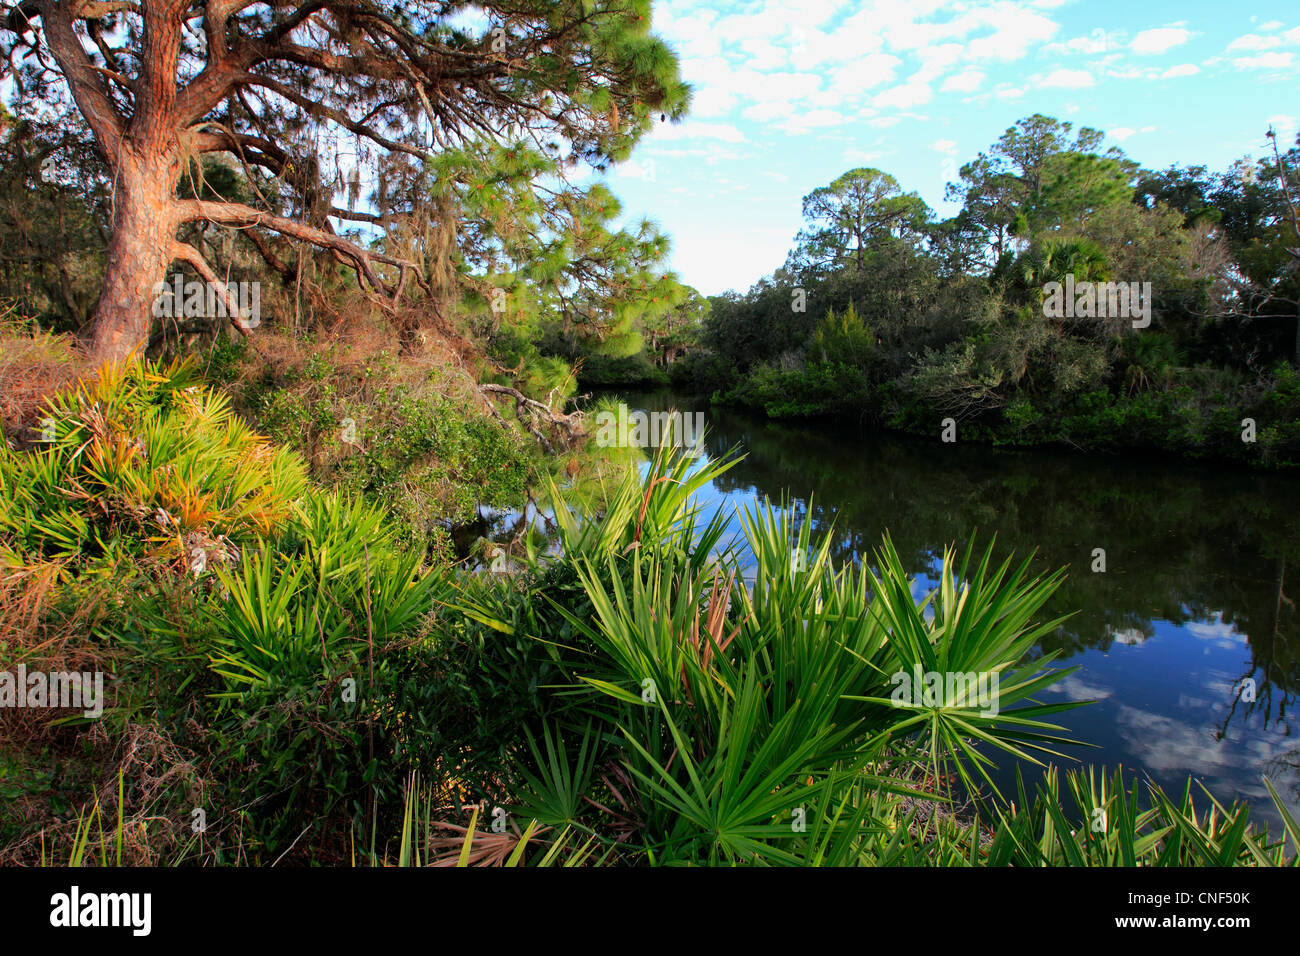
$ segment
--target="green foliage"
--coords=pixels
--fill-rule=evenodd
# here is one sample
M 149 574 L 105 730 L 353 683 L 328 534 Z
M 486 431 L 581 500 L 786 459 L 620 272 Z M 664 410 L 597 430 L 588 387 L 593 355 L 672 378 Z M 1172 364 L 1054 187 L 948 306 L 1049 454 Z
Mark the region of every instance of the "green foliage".
M 963 166 L 948 195 L 964 204 L 957 216 L 935 223 L 881 170 L 854 169 L 804 198 L 805 225 L 784 267 L 744 293 L 715 296 L 697 348 L 673 370 L 674 387 L 783 418 L 833 415 L 931 436 L 945 416 L 960 420 L 965 438 L 1020 445 L 1062 443 L 1075 448 L 1161 450 L 1187 456 L 1229 458 L 1275 467 L 1295 464 L 1300 418 L 1272 383 L 1286 387 L 1297 363 L 1294 277 L 1283 264 L 1293 243 L 1283 180 L 1275 161 L 1242 164 L 1212 180 L 1203 169 L 1144 174 L 1116 148 L 1098 154 L 1103 133 L 1035 113 L 1006 130 L 989 151 Z M 1045 316 L 1046 284 L 1072 281 L 1150 284 L 1140 315 Z M 1256 421 L 1256 440 L 1241 441 L 1244 418 Z M 1300 152 L 1293 148 L 1280 161 L 1286 170 L 1300 164 Z
M 101 155 L 75 111 L 68 116 L 68 103 L 49 103 L 39 115 L 27 115 L 16 121 L 6 110 L 0 116 L 0 190 L 5 200 L 0 206 L 0 254 L 8 266 L 0 277 L 0 300 L 14 303 L 21 314 L 37 319 L 41 328 L 64 332 L 74 332 L 90 320 L 99 292 L 106 257 L 105 238 L 110 217 L 112 184 Z
M 72 623 L 93 630 L 80 640 L 111 656 L 116 674 L 114 727 L 133 721 L 148 723 L 202 756 L 205 768 L 221 768 L 203 808 L 238 828 L 243 852 L 255 855 L 288 845 L 310 815 L 357 814 L 365 797 L 399 792 L 393 751 L 403 717 L 390 706 L 396 658 L 421 632 L 443 578 L 423 570 L 423 552 L 403 547 L 385 510 L 310 485 L 296 455 L 271 445 L 232 415 L 226 399 L 198 382 L 191 362 L 160 366 L 136 363 L 112 369 L 48 400 L 47 440 L 28 452 L 4 449 L 0 526 L 8 562 L 31 568 L 55 560 L 63 578 L 51 614 L 64 603 L 93 597 L 85 585 L 98 582 L 113 600 L 88 622 L 74 613 Z
M 256 835 L 268 850 L 287 845 L 310 814 L 360 813 L 366 794 L 393 795 L 399 786 L 392 734 L 401 717 L 387 706 L 399 646 L 418 633 L 442 578 L 422 571 L 420 553 L 398 550 L 382 510 L 333 495 L 305 496 L 288 532 L 262 550 L 248 553 L 237 569 L 218 571 L 222 592 L 190 611 L 184 623 L 175 618 L 173 609 L 163 602 L 147 610 L 133 635 L 143 659 L 186 670 L 205 688 L 212 703 L 200 705 L 210 755 L 218 763 L 241 768 L 237 788 L 257 795 L 257 803 L 247 818 L 246 838 Z M 236 792 L 221 794 L 234 805 Z
M 52 397 L 43 408 L 40 441 L 30 453 L 0 447 L 0 546 L 18 561 L 58 560 L 86 572 L 128 559 L 184 567 L 203 553 L 203 563 L 235 560 L 241 548 L 275 532 L 288 517 L 291 503 L 305 490 L 305 470 L 295 456 L 270 444 L 234 415 L 226 398 L 198 384 L 192 361 L 167 365 L 133 364 L 105 368 L 97 379 Z
M 376 501 L 387 501 L 424 539 L 441 520 L 461 521 L 476 517 L 478 505 L 507 507 L 522 500 L 534 474 L 534 465 L 523 441 L 491 419 L 452 402 L 419 400 L 398 390 L 377 394 L 367 406 L 342 407 L 338 424 L 355 414 L 357 452 L 341 456 L 332 475 L 342 487 Z
M 799 235 L 788 266 L 815 272 L 840 267 L 862 274 L 880 257 L 892 254 L 895 246 L 913 245 L 919 240 L 930 217 L 930 209 L 916 193 L 903 193 L 897 179 L 877 169 L 861 168 L 848 171 L 827 186 L 813 191 L 803 198 L 803 214 L 808 225 Z
M 831 308 L 812 336 L 812 352 L 824 364 L 841 363 L 852 367 L 865 368 L 869 363 L 876 344 L 873 330 L 864 323 L 851 302 L 849 306 L 838 318 Z
M 1066 793 L 1051 768 L 1034 796 L 996 793 L 988 773 L 995 755 L 1033 762 L 1062 755 L 1053 713 L 1078 704 L 1040 704 L 1044 689 L 1067 674 L 1046 657 L 1027 660 L 1029 649 L 1061 622 L 1038 617 L 1062 576 L 1032 578 L 1026 562 L 992 561 L 992 548 L 944 554 L 936 589 L 919 597 L 888 540 L 869 567 L 835 566 L 827 543 L 811 549 L 807 524 L 796 534 L 787 513 L 767 507 L 740 516 L 752 585 L 740 584 L 734 547 L 724 542 L 725 516 L 702 523 L 689 489 L 728 461 L 696 470 L 660 454 L 642 480 L 624 485 L 600 520 L 559 519 L 565 556 L 518 577 L 510 589 L 476 579 L 460 584 L 453 652 L 435 671 L 463 677 L 459 695 L 429 701 L 451 719 L 477 704 L 476 726 L 461 723 L 455 778 L 481 780 L 474 794 L 504 801 L 516 819 L 583 836 L 602 861 L 657 864 L 952 865 L 1276 864 L 1294 861 L 1283 845 L 1250 825 L 1242 806 L 1199 817 L 1189 795 L 1175 801 L 1151 785 L 1146 810 L 1119 782 L 1071 772 Z M 897 698 L 897 675 L 921 672 L 998 673 L 995 708 L 971 694 L 938 700 Z M 980 783 L 988 796 L 972 817 L 950 812 L 949 777 L 967 794 Z M 1098 808 L 1109 818 L 1108 830 L 1089 830 Z M 473 686 L 493 692 L 491 697 L 465 697 Z
M 809 555 L 806 570 L 792 570 L 790 553 L 809 544 L 771 511 L 745 517 L 745 538 L 758 563 L 753 591 L 738 585 L 732 550 L 718 551 L 726 521 L 721 515 L 700 526 L 690 493 L 727 462 L 690 472 L 685 461 L 660 455 L 643 481 L 629 482 L 611 498 L 603 520 L 582 522 L 557 514 L 566 558 L 534 585 L 551 611 L 521 614 L 521 603 L 475 589 L 462 606 L 466 616 L 497 632 L 497 646 L 514 648 L 512 659 L 540 653 L 547 666 L 525 689 L 521 673 L 514 683 L 533 714 L 516 792 L 520 813 L 554 826 L 572 826 L 653 862 L 801 862 L 820 852 L 818 841 L 837 841 L 851 849 L 870 802 L 850 806 L 865 785 L 903 793 L 911 788 L 878 772 L 889 742 L 905 740 L 914 715 L 890 707 L 889 676 L 903 665 L 884 615 L 902 589 L 926 640 L 951 649 L 953 666 L 1008 666 L 1035 637 L 1024 624 L 1054 585 L 1049 581 L 1023 592 L 1004 567 L 985 584 L 986 555 L 961 613 L 948 626 L 927 624 L 894 560 L 881 562 L 893 592 L 866 571 L 832 569 L 824 550 Z M 1040 739 L 1036 716 L 1056 708 L 1031 708 L 989 725 L 958 704 L 951 719 L 979 721 L 984 733 L 1020 753 L 1012 740 Z M 919 753 L 965 764 L 970 754 L 948 750 L 946 737 L 938 749 L 918 742 Z M 1009 700 L 1026 695 L 1054 676 L 1015 681 Z M 808 835 L 789 824 L 796 808 L 815 821 Z M 621 783 L 592 772 L 613 760 Z M 556 574 L 571 582 L 558 589 Z
M 609 388 L 618 386 L 638 388 L 653 388 L 670 384 L 670 373 L 654 365 L 643 353 L 619 359 L 612 359 L 597 355 L 590 356 L 585 359 L 578 373 L 578 379 L 583 387 Z
M 239 543 L 238 551 L 206 568 L 155 566 L 94 622 L 90 641 L 113 651 L 117 726 L 148 726 L 196 762 L 204 786 L 170 798 L 167 813 L 204 809 L 217 826 L 175 852 L 258 862 L 275 862 L 311 830 L 310 854 L 338 855 L 357 832 L 400 833 L 396 862 L 834 865 L 1275 865 L 1295 862 L 1282 843 L 1253 828 L 1240 805 L 1200 814 L 1189 796 L 1124 788 L 1122 779 L 1048 772 L 1035 795 L 998 793 L 990 771 L 994 761 L 1059 759 L 1066 741 L 1049 718 L 1071 704 L 1043 704 L 1043 691 L 1070 672 L 1028 652 L 1061 623 L 1041 613 L 1063 576 L 1032 577 L 1028 561 L 993 560 L 993 547 L 944 552 L 933 589 L 920 595 L 888 537 L 869 563 L 840 565 L 831 557 L 833 534 L 813 549 L 810 525 L 769 504 L 739 516 L 740 540 L 730 535 L 732 515 L 706 515 L 695 494 L 735 465 L 734 457 L 704 464 L 661 449 L 643 475 L 625 472 L 598 515 L 573 512 L 552 486 L 557 551 L 534 550 L 514 574 L 429 572 L 384 509 L 307 482 L 293 454 L 281 452 L 296 493 L 269 529 L 250 519 L 245 494 L 221 498 L 208 527 Z M 204 449 L 221 422 L 223 461 L 200 459 L 240 490 L 227 466 L 245 462 L 262 440 L 233 421 L 184 367 L 145 367 L 107 376 L 50 401 L 64 412 L 54 448 L 11 454 L 13 468 L 35 467 L 68 444 L 58 466 L 80 475 L 88 514 L 140 487 L 141 465 L 126 453 L 134 424 L 165 469 L 185 436 Z M 122 778 L 116 828 L 106 825 L 95 801 L 47 852 L 77 862 L 121 863 L 130 785 Z M 455 806 L 487 798 L 529 824 L 500 835 L 437 820 L 449 793 Z M 101 565 L 101 536 L 85 535 L 60 555 L 75 583 Z M 898 693 L 901 678 L 918 673 L 994 677 L 953 691 Z M 35 562 L 61 541 L 56 529 L 24 524 L 24 546 L 9 553 Z M 144 555 L 148 528 L 117 521 L 115 554 Z M 1280 373 L 1272 401 L 1287 404 L 1300 396 L 1295 376 Z M 114 425 L 92 454 L 98 434 L 90 408 Z M 14 499 L 4 499 L 5 529 L 13 527 Z M 972 811 L 952 809 L 979 790 Z M 370 863 L 390 860 L 371 843 Z M 1278 801 L 1292 840 L 1297 826 Z
M 314 351 L 270 381 L 256 379 L 239 388 L 241 404 L 259 428 L 312 461 L 313 476 L 322 483 L 388 506 L 391 519 L 400 523 L 413 548 L 444 554 L 448 548 L 447 526 L 476 521 L 481 507 L 509 508 L 523 501 L 541 470 L 535 440 L 503 426 L 471 401 L 445 395 L 440 373 L 404 368 L 388 350 L 364 360 L 337 348 Z M 557 396 L 571 393 L 575 384 L 562 361 L 539 359 L 533 386 L 545 398 L 543 387 L 557 389 Z M 229 360 L 234 367 L 243 359 L 217 356 L 219 372 Z
M 760 409 L 773 418 L 800 417 L 846 413 L 856 408 L 871 407 L 867 380 L 859 369 L 837 361 L 831 364 L 818 363 L 799 368 L 783 369 L 770 365 L 761 366 L 727 395 L 728 400 Z
M 1103 770 L 1072 771 L 1066 774 L 1064 789 L 1054 767 L 1044 776 L 1031 805 L 1021 789 L 1021 812 L 998 811 L 993 839 L 981 852 L 982 862 L 994 866 L 1170 866 L 1175 867 L 1296 866 L 1297 856 L 1287 851 L 1286 835 L 1294 841 L 1298 833 L 1295 819 L 1270 783 L 1265 783 L 1284 824 L 1285 834 L 1276 840 L 1249 821 L 1249 810 L 1243 803 L 1225 807 L 1201 787 L 1211 806 L 1207 813 L 1194 807 L 1190 779 L 1180 796 L 1174 798 L 1150 781 L 1143 789 L 1136 780 L 1126 788 L 1121 767 L 1109 779 Z M 1077 813 L 1066 810 L 1068 794 Z M 1147 807 L 1142 806 L 1144 788 Z

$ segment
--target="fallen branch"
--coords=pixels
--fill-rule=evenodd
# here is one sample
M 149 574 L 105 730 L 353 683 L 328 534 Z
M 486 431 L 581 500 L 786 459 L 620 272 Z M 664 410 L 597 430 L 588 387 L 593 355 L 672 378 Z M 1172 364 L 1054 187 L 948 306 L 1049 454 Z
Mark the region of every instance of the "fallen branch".
M 548 454 L 555 454 L 555 448 L 537 426 L 534 416 L 539 416 L 563 436 L 566 445 L 573 443 L 585 433 L 581 426 L 582 412 L 576 411 L 567 415 L 542 402 L 530 398 L 515 388 L 490 383 L 479 386 L 491 413 L 504 424 L 504 417 L 498 412 L 489 395 L 504 395 L 514 399 L 516 417 L 539 442 Z

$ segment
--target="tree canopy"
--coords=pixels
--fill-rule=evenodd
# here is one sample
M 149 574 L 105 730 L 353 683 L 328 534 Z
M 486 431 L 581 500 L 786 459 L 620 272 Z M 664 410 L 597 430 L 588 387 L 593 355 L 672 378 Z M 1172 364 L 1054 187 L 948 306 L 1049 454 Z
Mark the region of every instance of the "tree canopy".
M 84 120 L 114 184 L 112 235 L 95 322 L 95 345 L 101 356 L 125 355 L 145 339 L 150 291 L 174 258 L 211 280 L 217 274 L 197 248 L 177 236 L 187 224 L 206 222 L 241 230 L 277 272 L 293 270 L 284 241 L 310 243 L 355 270 L 368 293 L 390 302 L 411 285 L 430 287 L 434 271 L 379 235 L 406 221 L 426 199 L 427 180 L 468 154 L 491 158 L 477 187 L 490 191 L 505 183 L 518 193 L 522 164 L 546 165 L 557 175 L 581 162 L 599 169 L 624 158 L 653 122 L 683 117 L 691 96 L 669 48 L 650 33 L 650 0 L 509 0 L 505 2 L 384 3 L 361 0 L 249 3 L 238 0 L 24 0 L 6 16 L 4 47 L 21 107 L 70 101 Z M 236 165 L 247 185 L 248 201 L 179 191 L 180 182 L 214 153 Z M 361 209 L 338 198 L 358 193 L 368 183 L 377 202 Z M 524 149 L 512 156 L 485 149 L 484 143 Z M 360 236 L 343 235 L 343 223 L 361 227 Z

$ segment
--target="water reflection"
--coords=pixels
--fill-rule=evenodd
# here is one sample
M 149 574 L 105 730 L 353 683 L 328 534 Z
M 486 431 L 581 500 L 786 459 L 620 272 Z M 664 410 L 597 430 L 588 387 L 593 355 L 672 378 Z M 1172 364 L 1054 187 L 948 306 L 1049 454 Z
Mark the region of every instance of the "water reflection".
M 706 506 L 733 508 L 762 497 L 787 502 L 797 524 L 809 523 L 818 540 L 833 532 L 833 552 L 839 561 L 868 557 L 888 530 L 907 566 L 928 586 L 943 544 L 996 534 L 1000 554 L 1036 552 L 1038 570 L 1067 566 L 1070 574 L 1046 611 L 1055 615 L 1077 612 L 1037 650 L 1061 650 L 1060 662 L 1081 668 L 1053 692 L 1098 703 L 1060 716 L 1073 735 L 1098 747 L 1076 753 L 1083 760 L 1145 772 L 1164 786 L 1179 789 L 1190 773 L 1221 799 L 1249 798 L 1263 817 L 1275 820 L 1260 774 L 1268 774 L 1280 792 L 1300 804 L 1300 739 L 1292 741 L 1300 636 L 1294 592 L 1300 591 L 1300 478 L 1163 460 L 955 445 L 867 433 L 850 425 L 824 423 L 784 425 L 658 393 L 627 396 L 634 409 L 708 411 L 707 455 L 713 458 L 738 445 L 748 456 L 704 494 Z M 1105 572 L 1092 571 L 1098 547 L 1105 552 Z

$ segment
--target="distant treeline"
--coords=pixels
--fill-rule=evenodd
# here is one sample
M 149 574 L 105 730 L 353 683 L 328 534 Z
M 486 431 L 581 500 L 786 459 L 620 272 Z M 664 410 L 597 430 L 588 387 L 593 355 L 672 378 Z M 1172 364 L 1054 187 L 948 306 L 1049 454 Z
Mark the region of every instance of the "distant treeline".
M 944 418 L 954 419 L 960 438 L 1023 444 L 1059 443 L 1098 449 L 1143 448 L 1277 464 L 1300 462 L 1300 321 L 1300 225 L 1296 210 L 1300 148 L 1279 144 L 1257 161 L 1242 160 L 1220 174 L 1198 166 L 1146 171 L 1115 148 L 1099 153 L 1103 132 L 1036 114 L 1008 129 L 990 149 L 962 167 L 947 195 L 963 204 L 952 218 L 938 220 L 924 201 L 880 169 L 856 168 L 803 198 L 804 225 L 784 266 L 745 292 L 713 297 L 696 347 L 672 367 L 673 384 L 780 418 L 844 414 L 895 429 L 939 436 Z M 1105 283 L 1125 283 L 1140 296 L 1125 303 Z

